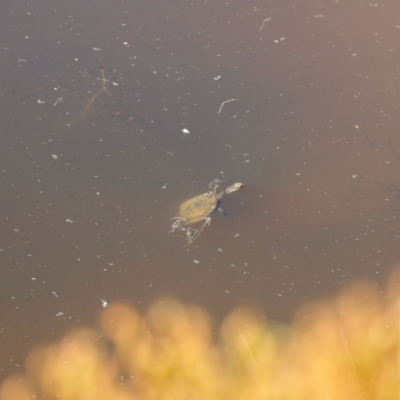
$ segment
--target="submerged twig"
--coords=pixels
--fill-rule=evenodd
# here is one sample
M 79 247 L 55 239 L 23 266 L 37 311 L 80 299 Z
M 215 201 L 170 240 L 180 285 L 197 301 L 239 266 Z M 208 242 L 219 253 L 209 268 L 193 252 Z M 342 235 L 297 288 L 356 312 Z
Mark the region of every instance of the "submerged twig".
M 374 183 L 376 183 L 376 184 L 390 193 L 396 196 L 400 195 L 399 194 L 399 190 L 396 186 L 392 185 L 390 185 L 390 186 L 383 183 L 375 180 Z
M 107 80 L 105 76 L 104 69 L 101 65 L 100 70 L 101 74 L 102 86 L 92 97 L 86 105 L 84 109 L 79 118 L 80 119 L 82 119 L 86 114 L 96 99 L 104 92 L 110 96 L 111 98 L 112 96 L 106 87 L 107 83 Z
M 355 128 L 356 130 L 361 133 L 371 146 L 371 147 L 375 148 L 375 146 L 374 145 L 366 135 L 356 123 Z
M 397 152 L 394 147 L 388 139 L 388 143 L 392 150 L 399 163 L 400 163 L 400 157 L 398 153 Z

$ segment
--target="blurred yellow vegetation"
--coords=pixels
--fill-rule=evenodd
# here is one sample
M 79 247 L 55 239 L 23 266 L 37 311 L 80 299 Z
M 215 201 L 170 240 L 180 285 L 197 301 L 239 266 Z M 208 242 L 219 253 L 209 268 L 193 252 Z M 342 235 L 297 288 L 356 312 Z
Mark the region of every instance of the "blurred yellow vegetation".
M 80 329 L 70 333 L 57 343 L 35 349 L 28 357 L 24 374 L 15 374 L 7 378 L 0 388 L 0 400 L 56 399 L 61 400 L 222 400 L 249 399 L 296 400 L 339 399 L 363 400 L 400 399 L 400 299 L 399 272 L 391 277 L 383 293 L 373 283 L 363 282 L 351 286 L 333 299 L 306 304 L 300 307 L 291 326 L 269 324 L 263 316 L 251 309 L 243 308 L 231 312 L 218 328 L 213 325 L 210 316 L 200 308 L 169 297 L 155 302 L 144 316 L 126 303 L 114 303 L 100 314 L 100 329 Z

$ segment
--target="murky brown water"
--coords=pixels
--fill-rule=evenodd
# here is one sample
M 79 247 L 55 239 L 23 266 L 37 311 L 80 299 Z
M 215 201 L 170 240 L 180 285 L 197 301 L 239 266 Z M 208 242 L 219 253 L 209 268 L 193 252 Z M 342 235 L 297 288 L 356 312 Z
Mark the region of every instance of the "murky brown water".
M 142 2 L 68 1 L 68 5 L 48 0 L 37 3 L 3 1 L 0 7 L 1 97 L 1 207 L 0 346 L 2 374 L 20 368 L 27 350 L 77 325 L 92 322 L 101 305 L 116 299 L 129 299 L 138 307 L 165 293 L 203 305 L 219 316 L 240 301 L 260 304 L 272 318 L 288 318 L 301 301 L 333 293 L 357 278 L 369 277 L 379 283 L 399 260 L 400 164 L 389 144 L 400 154 L 398 95 L 400 18 L 396 1 L 308 1 L 306 5 L 294 0 L 271 2 Z M 237 181 L 245 182 L 246 188 L 223 199 L 226 218 L 213 213 L 211 224 L 193 244 L 186 247 L 183 235 L 167 234 L 181 202 L 206 190 L 208 183 L 218 177 L 227 185 Z M 357 123 L 374 147 L 355 129 Z M 108 81 L 102 82 L 101 66 Z

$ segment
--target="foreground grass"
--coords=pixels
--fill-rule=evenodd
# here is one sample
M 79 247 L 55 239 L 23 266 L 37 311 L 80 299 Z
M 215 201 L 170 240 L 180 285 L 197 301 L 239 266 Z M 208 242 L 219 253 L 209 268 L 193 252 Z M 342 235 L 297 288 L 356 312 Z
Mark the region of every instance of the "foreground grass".
M 400 287 L 398 274 L 392 277 L 384 292 L 367 282 L 355 284 L 332 300 L 304 305 L 298 311 L 295 319 L 290 327 L 271 327 L 262 316 L 249 309 L 236 310 L 227 316 L 216 333 L 208 314 L 196 306 L 184 304 L 170 297 L 157 302 L 143 316 L 127 304 L 115 303 L 104 310 L 100 317 L 100 330 L 82 329 L 72 332 L 56 343 L 36 349 L 27 357 L 25 373 L 10 376 L 0 388 L 0 400 L 50 399 L 67 400 L 135 400 L 193 400 L 280 399 L 284 400 L 343 399 L 361 400 L 400 399 Z

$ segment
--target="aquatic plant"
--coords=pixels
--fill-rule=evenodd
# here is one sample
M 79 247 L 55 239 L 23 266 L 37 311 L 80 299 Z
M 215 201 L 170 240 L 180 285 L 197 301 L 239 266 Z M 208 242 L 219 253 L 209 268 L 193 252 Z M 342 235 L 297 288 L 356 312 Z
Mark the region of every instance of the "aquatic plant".
M 333 299 L 301 305 L 291 326 L 271 324 L 260 314 L 248 308 L 240 308 L 232 311 L 217 328 L 209 314 L 197 306 L 184 304 L 173 298 L 164 298 L 154 303 L 144 315 L 126 303 L 115 303 L 104 309 L 100 316 L 100 327 L 96 329 L 81 329 L 70 332 L 60 341 L 35 349 L 26 359 L 25 374 L 15 374 L 5 380 L 0 389 L 0 400 L 50 399 L 69 400 L 89 399 L 140 400 L 190 400 L 281 399 L 302 400 L 323 399 L 382 400 L 400 398 L 400 294 L 398 274 L 393 275 L 384 292 L 370 282 L 363 282 L 352 285 Z

